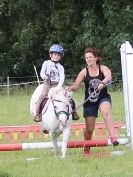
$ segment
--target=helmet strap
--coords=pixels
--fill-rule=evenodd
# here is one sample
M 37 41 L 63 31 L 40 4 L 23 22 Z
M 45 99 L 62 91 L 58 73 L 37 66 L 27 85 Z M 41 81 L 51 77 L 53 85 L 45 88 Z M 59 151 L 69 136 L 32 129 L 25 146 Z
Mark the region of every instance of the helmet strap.
M 56 64 L 60 62 L 58 61 L 52 61 L 52 58 L 51 61 Z

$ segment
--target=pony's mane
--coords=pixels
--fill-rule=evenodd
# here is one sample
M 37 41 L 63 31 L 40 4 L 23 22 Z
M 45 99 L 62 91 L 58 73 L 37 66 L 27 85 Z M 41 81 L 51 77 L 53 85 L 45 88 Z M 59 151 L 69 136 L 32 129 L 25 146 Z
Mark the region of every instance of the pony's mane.
M 55 99 L 63 102 L 68 103 L 68 100 L 66 96 L 66 92 L 65 91 L 63 87 L 62 89 L 62 87 L 57 89 L 56 87 L 52 88 L 51 88 L 49 92 L 49 96 L 53 98 L 51 99 Z

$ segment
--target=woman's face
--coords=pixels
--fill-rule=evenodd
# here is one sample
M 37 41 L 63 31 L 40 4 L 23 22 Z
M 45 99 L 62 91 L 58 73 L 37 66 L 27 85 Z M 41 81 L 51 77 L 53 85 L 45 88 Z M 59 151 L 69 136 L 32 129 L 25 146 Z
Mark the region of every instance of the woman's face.
M 97 59 L 98 58 L 94 56 L 93 53 L 89 52 L 87 53 L 85 53 L 85 59 L 88 66 L 90 66 L 96 64 Z

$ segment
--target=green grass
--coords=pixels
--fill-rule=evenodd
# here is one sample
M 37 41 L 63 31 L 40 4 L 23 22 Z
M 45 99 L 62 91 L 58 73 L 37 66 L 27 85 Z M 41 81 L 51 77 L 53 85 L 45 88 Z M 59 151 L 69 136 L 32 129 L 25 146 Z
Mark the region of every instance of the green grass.
M 0 96 L 0 119 L 1 125 L 20 125 L 29 124 L 33 124 L 32 118 L 29 111 L 29 106 L 31 95 L 25 95 L 20 93 L 20 94 L 8 96 Z M 112 113 L 114 121 L 119 120 L 123 121 L 125 120 L 124 113 L 124 105 L 123 96 L 122 92 L 118 91 L 116 92 L 112 92 L 110 93 L 112 98 Z M 77 91 L 79 92 L 74 93 L 74 96 L 77 106 L 81 104 L 82 103 L 84 99 L 84 95 L 82 90 Z M 77 110 L 81 118 L 79 121 L 80 122 L 84 122 L 84 120 L 82 114 L 82 106 Z M 99 115 L 99 117 L 97 121 L 103 121 L 101 117 L 101 115 Z
M 125 177 L 133 177 L 133 170 L 132 166 L 133 162 L 133 153 L 131 152 L 129 147 L 120 146 L 115 148 L 111 147 L 92 148 L 92 152 L 104 152 L 119 151 L 126 150 L 125 154 L 120 156 L 112 155 L 107 157 L 97 158 L 93 157 L 91 158 L 82 156 L 82 148 L 78 149 L 68 149 L 67 156 L 65 160 L 59 157 L 55 157 L 52 153 L 50 149 L 44 150 L 39 150 L 29 151 L 31 150 L 23 151 L 0 152 L 0 177 L 120 177 L 118 176 Z M 29 103 L 31 95 L 16 94 L 18 95 L 13 95 L 9 97 L 5 96 L 0 96 L 0 125 L 21 125 L 36 124 L 32 120 L 29 110 Z M 125 117 L 124 116 L 124 109 L 123 92 L 111 92 L 112 99 L 113 103 L 112 108 L 113 121 L 124 121 Z M 74 94 L 75 99 L 78 104 L 82 103 L 83 99 L 83 94 L 82 89 Z M 78 122 L 84 122 L 84 119 L 82 117 L 82 106 L 78 111 L 81 117 Z M 97 120 L 98 121 L 103 121 L 101 114 Z M 27 158 L 37 158 L 31 161 L 27 160 Z
M 33 123 L 29 110 L 29 108 L 30 96 L 20 95 L 14 95 L 12 96 L 1 96 L 0 99 L 0 106 L 1 110 L 0 113 L 0 117 L 1 125 L 18 125 L 29 124 Z
M 104 177 L 102 176 L 109 177 L 131 177 L 133 173 L 132 162 L 133 164 L 133 154 L 130 152 L 124 155 L 120 156 L 114 156 L 98 158 L 93 158 L 83 157 L 81 148 L 80 150 L 69 150 L 67 158 L 65 160 L 61 159 L 58 157 L 53 157 L 53 154 L 48 150 L 29 151 L 25 152 L 2 152 L 0 156 L 1 156 L 0 165 L 0 176 L 5 177 L 3 176 L 10 177 L 41 177 L 45 176 L 56 177 Z M 37 158 L 36 160 L 30 161 L 29 161 L 25 159 L 32 157 Z

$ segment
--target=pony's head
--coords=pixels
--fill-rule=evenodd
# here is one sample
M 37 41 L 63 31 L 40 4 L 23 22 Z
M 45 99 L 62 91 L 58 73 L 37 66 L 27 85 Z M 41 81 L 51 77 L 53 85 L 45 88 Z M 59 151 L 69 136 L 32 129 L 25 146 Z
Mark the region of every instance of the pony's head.
M 48 96 L 52 101 L 54 108 L 55 113 L 57 118 L 58 118 L 61 125 L 63 126 L 67 126 L 67 120 L 71 119 L 71 106 L 69 102 L 69 100 L 66 95 L 66 91 L 61 87 L 62 88 L 58 88 L 54 87 L 55 88 L 51 88 L 49 91 Z

